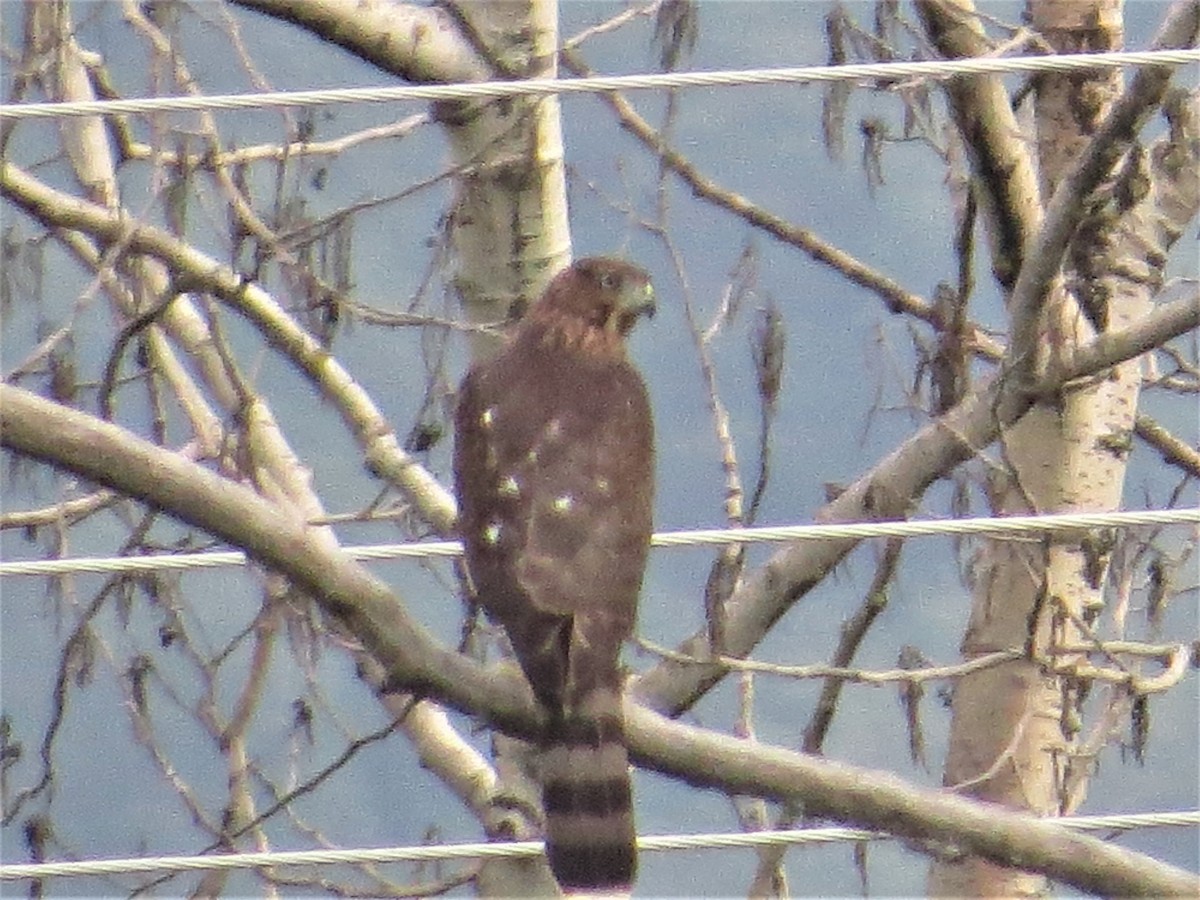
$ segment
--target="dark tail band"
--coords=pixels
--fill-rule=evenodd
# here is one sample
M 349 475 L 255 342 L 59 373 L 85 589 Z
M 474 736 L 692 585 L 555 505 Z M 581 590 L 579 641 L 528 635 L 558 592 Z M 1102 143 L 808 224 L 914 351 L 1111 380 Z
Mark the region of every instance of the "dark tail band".
M 574 718 L 557 723 L 547 736 L 542 763 L 543 798 L 546 816 L 547 855 L 556 879 L 565 890 L 618 890 L 631 888 L 636 874 L 636 840 L 628 759 L 623 742 L 618 707 L 591 719 Z

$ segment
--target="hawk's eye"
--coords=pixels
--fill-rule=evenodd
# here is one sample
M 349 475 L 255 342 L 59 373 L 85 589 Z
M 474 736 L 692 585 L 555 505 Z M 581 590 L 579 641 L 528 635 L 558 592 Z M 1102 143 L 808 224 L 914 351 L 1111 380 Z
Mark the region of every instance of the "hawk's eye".
M 601 272 L 599 275 L 599 284 L 602 289 L 607 290 L 615 290 L 619 288 L 618 279 L 617 274 L 610 272 Z

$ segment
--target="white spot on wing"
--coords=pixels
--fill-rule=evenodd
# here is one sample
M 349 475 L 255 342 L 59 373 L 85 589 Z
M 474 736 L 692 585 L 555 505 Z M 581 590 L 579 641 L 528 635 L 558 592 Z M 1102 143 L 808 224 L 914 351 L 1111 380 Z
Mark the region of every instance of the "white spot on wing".
M 571 495 L 560 495 L 553 500 L 552 505 L 554 513 L 564 514 L 568 512 L 573 508 L 575 501 Z
M 498 543 L 502 528 L 500 524 L 496 522 L 492 522 L 483 529 L 483 540 L 490 545 L 494 545 Z
M 516 478 L 510 475 L 502 479 L 499 486 L 499 493 L 504 496 L 511 497 L 519 496 L 520 490 L 519 483 Z
M 490 428 L 494 424 L 495 418 L 495 407 L 487 407 L 480 416 L 480 425 L 484 428 Z
M 607 478 L 599 477 L 595 481 L 595 486 L 598 492 L 606 496 L 611 490 L 611 483 Z

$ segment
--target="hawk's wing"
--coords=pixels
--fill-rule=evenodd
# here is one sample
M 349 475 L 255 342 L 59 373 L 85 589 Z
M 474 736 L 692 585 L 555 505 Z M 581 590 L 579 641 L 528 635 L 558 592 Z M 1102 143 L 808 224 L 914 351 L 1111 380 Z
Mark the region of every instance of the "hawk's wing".
M 463 386 L 456 421 L 455 475 L 460 499 L 460 525 L 469 569 L 482 605 L 507 631 L 535 691 L 548 706 L 553 692 L 561 704 L 570 698 L 561 692 L 583 676 L 561 642 L 590 649 L 611 662 L 632 630 L 651 531 L 653 442 L 649 405 L 639 376 L 629 365 L 601 365 L 585 371 L 547 359 L 524 360 L 517 346 L 469 374 Z M 571 629 L 571 635 L 541 633 L 555 626 Z M 542 655 L 557 657 L 538 665 Z

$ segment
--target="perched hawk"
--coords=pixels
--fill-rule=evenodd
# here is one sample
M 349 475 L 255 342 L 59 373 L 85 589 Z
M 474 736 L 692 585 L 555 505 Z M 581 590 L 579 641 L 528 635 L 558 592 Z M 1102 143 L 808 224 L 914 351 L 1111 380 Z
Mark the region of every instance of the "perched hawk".
M 641 314 L 654 312 L 652 287 L 645 271 L 617 259 L 582 259 L 556 276 L 522 321 L 506 350 L 471 369 L 461 386 L 455 420 L 454 470 L 467 568 L 481 605 L 506 631 L 517 658 L 548 721 L 541 754 L 548 860 L 558 881 L 566 890 L 627 888 L 634 880 L 636 861 L 628 759 L 623 740 L 619 651 L 632 632 L 651 533 L 653 486 L 653 425 L 644 383 L 626 355 L 625 338 Z

